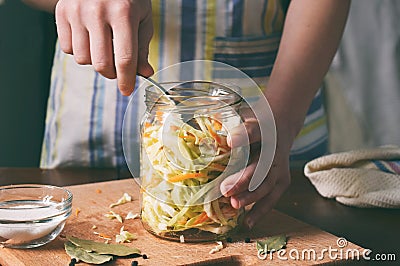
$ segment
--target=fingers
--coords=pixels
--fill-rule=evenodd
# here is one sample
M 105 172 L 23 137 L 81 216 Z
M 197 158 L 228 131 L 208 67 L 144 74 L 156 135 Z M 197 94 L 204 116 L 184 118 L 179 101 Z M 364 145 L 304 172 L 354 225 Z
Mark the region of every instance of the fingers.
M 230 147 L 233 148 L 244 146 L 248 144 L 259 142 L 261 139 L 261 133 L 260 129 L 259 124 L 256 118 L 252 117 L 253 118 L 246 118 L 244 124 L 247 134 L 244 134 L 243 129 L 242 131 L 240 127 L 233 129 L 227 137 L 227 142 Z
M 123 20 L 116 24 L 112 25 L 114 34 L 114 46 L 115 62 L 119 89 L 123 95 L 130 95 L 134 89 L 136 78 L 136 73 L 139 73 L 145 77 L 151 76 L 154 72 L 152 67 L 148 62 L 148 58 L 149 44 L 152 36 L 153 30 L 152 20 L 150 15 L 149 15 L 139 23 L 139 20 L 134 21 L 131 25 L 131 29 L 126 27 L 127 22 Z
M 139 43 L 138 44 L 139 48 L 138 55 L 138 61 L 137 72 L 143 76 L 146 77 L 152 76 L 154 73 L 154 71 L 148 61 L 149 47 L 150 42 L 153 34 L 153 28 L 152 17 L 149 15 L 140 23 L 139 28 L 138 39 Z
M 130 95 L 134 89 L 137 72 L 147 77 L 155 73 L 148 62 L 148 55 L 149 43 L 152 36 L 151 1 L 140 1 L 120 0 L 116 1 L 98 0 L 59 0 L 56 7 L 57 29 L 61 48 L 65 53 L 73 54 L 75 59 L 78 64 L 92 64 L 96 71 L 108 78 L 118 78 L 118 87 L 123 95 Z
M 137 33 L 139 25 L 139 21 L 136 21 L 130 25 L 130 27 L 126 26 L 129 21 L 129 14 L 124 14 L 125 17 L 121 17 L 117 23 L 111 25 L 113 31 L 114 43 L 114 53 L 115 65 L 117 76 L 119 89 L 123 95 L 129 95 L 133 92 L 136 75 L 137 60 L 138 46 L 138 37 Z
M 64 11 L 61 5 L 57 5 L 55 11 L 58 38 L 60 46 L 63 51 L 68 54 L 73 54 L 72 43 L 72 34 L 71 27 L 69 23 L 66 19 L 65 16 Z
M 249 162 L 245 162 L 246 168 L 236 173 L 229 176 L 221 182 L 220 189 L 223 196 L 229 197 L 233 195 L 236 195 L 244 191 L 247 191 L 250 183 L 254 175 L 255 170 L 259 162 L 260 143 L 255 143 L 250 145 L 250 153 L 249 151 L 250 157 Z
M 72 41 L 73 53 L 75 60 L 78 64 L 84 65 L 91 64 L 90 48 L 89 39 L 89 33 L 86 28 L 78 24 L 71 24 L 72 34 Z
M 277 164 L 273 165 L 269 173 L 267 178 L 256 190 L 251 192 L 247 191 L 243 192 L 242 193 L 231 198 L 231 202 L 236 200 L 239 201 L 242 206 L 246 206 L 250 204 L 255 202 L 251 210 L 247 213 L 245 218 L 244 223 L 247 227 L 251 229 L 254 225 L 257 222 L 273 208 L 285 190 L 289 187 L 291 178 L 290 177 L 290 172 L 288 160 L 280 161 L 285 163 Z
M 56 12 L 57 30 L 61 47 L 65 53 L 73 54 L 76 62 L 83 65 L 90 64 L 91 62 L 90 53 L 89 38 L 89 34 L 86 28 L 83 24 L 81 19 L 79 5 L 73 4 L 69 7 L 72 11 L 76 13 L 76 17 L 74 19 L 70 19 L 70 14 L 63 1 L 56 5 Z
M 240 126 L 233 129 L 227 137 L 227 142 L 230 147 L 233 148 L 244 146 L 261 141 L 261 131 L 259 123 L 252 109 L 245 102 L 243 108 L 240 110 L 240 114 L 244 122 L 243 124 L 245 128 L 246 132 L 243 132 L 243 130 Z
M 249 229 L 253 228 L 255 224 L 273 208 L 276 204 L 282 195 L 288 187 L 290 183 L 290 179 L 285 179 L 286 181 L 281 182 L 277 183 L 273 190 L 268 194 L 254 204 L 252 208 L 246 216 L 243 222 Z
M 138 62 L 137 69 L 137 73 L 144 77 L 149 77 L 153 75 L 154 74 L 154 70 L 148 61 L 148 55 L 149 51 L 148 48 L 142 48 L 144 49 L 139 49 Z
M 88 26 L 90 37 L 90 41 L 91 61 L 94 69 L 106 78 L 113 79 L 117 77 L 115 68 L 113 51 L 112 36 L 112 32 L 111 27 L 102 21 L 104 16 L 103 12 L 98 12 L 97 15 L 93 15 L 94 22 L 89 24 Z
M 247 190 L 255 168 L 257 164 L 257 161 L 253 161 L 255 162 L 250 163 L 246 168 L 228 177 L 221 183 L 220 188 L 222 194 L 226 197 L 230 197 L 233 195 L 239 194 L 242 192 Z M 239 208 L 240 206 L 235 205 L 235 207 L 232 203 L 233 208 Z
M 231 198 L 231 203 L 233 207 L 236 206 L 239 208 L 243 207 L 260 200 L 264 197 L 272 192 L 275 188 L 275 186 L 277 179 L 276 175 L 271 174 L 266 177 L 261 185 L 255 190 L 251 192 L 247 191 L 248 186 L 246 186 L 246 190 L 236 194 L 233 194 Z
M 241 173 L 234 174 L 222 182 L 221 187 L 221 191 L 223 195 L 230 198 L 232 207 L 238 209 L 249 205 L 255 203 L 250 212 L 246 215 L 245 224 L 250 228 L 264 215 L 271 210 L 285 190 L 287 189 L 290 183 L 290 170 L 288 161 L 286 157 L 277 156 L 275 159 L 276 160 L 269 172 L 259 187 L 253 191 L 248 191 L 249 184 L 254 174 L 254 169 L 258 160 L 257 158 Z

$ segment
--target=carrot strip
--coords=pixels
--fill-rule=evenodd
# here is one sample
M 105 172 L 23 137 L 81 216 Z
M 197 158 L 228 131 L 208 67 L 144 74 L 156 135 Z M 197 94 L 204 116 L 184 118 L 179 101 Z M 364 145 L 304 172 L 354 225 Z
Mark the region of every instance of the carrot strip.
M 167 179 L 169 180 L 167 181 L 173 182 L 177 182 L 182 181 L 187 179 L 196 178 L 206 177 L 206 175 L 202 173 L 185 173 L 183 174 L 176 175 Z
M 148 122 L 145 122 L 144 127 L 147 128 L 151 127 L 152 124 Z
M 222 125 L 219 121 L 215 120 L 213 120 L 213 126 L 215 130 L 221 130 L 222 129 Z
M 155 117 L 157 119 L 155 120 L 162 121 L 163 119 L 164 112 L 160 111 L 156 111 Z
M 99 233 L 99 236 L 103 238 L 113 238 L 111 236 L 101 233 Z
M 144 132 L 143 137 L 150 137 L 151 136 L 151 132 Z
M 208 125 L 206 125 L 206 126 L 212 137 L 216 140 L 219 145 L 221 141 L 221 140 L 218 134 Z
M 199 215 L 197 219 L 193 222 L 193 226 L 194 225 L 200 224 L 208 220 L 209 218 L 206 213 L 207 212 L 203 212 L 203 213 Z
M 188 136 L 178 136 L 181 138 L 187 141 L 194 141 L 197 139 L 195 137 L 191 135 L 186 135 Z

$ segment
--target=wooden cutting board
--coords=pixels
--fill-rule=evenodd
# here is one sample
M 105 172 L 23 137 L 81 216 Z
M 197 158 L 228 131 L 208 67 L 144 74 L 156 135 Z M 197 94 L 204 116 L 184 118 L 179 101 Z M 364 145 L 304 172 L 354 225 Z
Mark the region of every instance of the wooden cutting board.
M 123 217 L 130 211 L 135 213 L 139 212 L 138 184 L 132 179 L 122 180 L 73 186 L 68 188 L 74 193 L 73 206 L 73 213 L 68 219 L 62 234 L 49 244 L 38 248 L 22 250 L 16 249 L 0 248 L 0 266 L 39 265 L 69 265 L 70 259 L 64 250 L 65 235 L 71 235 L 81 238 L 103 241 L 94 231 L 112 236 L 115 242 L 115 236 L 123 225 L 125 229 L 136 234 L 138 239 L 125 245 L 137 247 L 149 258 L 145 260 L 141 258 L 119 258 L 106 265 L 131 265 L 132 260 L 137 260 L 140 265 L 286 265 L 308 265 L 346 262 L 346 253 L 352 256 L 351 250 L 357 250 L 362 254 L 362 248 L 352 243 L 348 243 L 343 249 L 339 248 L 337 244 L 338 237 L 276 211 L 271 213 L 250 232 L 240 233 L 234 237 L 232 243 L 224 243 L 224 249 L 214 254 L 208 253 L 217 243 L 181 243 L 164 240 L 150 234 L 143 228 L 140 219 L 130 220 L 125 220 L 122 224 L 116 220 L 111 220 L 103 216 L 110 210 L 109 205 L 115 202 L 126 192 L 132 196 L 133 201 L 111 209 Z M 261 239 L 278 234 L 286 234 L 288 238 L 285 254 L 281 254 L 281 260 L 275 252 L 272 259 L 259 260 L 255 244 L 255 239 Z M 323 249 L 336 249 L 331 256 Z M 308 254 L 312 255 L 314 250 L 318 259 L 310 259 Z M 251 243 L 245 243 L 244 239 L 250 237 Z M 98 227 L 92 230 L 93 225 Z M 84 262 L 77 265 L 86 265 Z

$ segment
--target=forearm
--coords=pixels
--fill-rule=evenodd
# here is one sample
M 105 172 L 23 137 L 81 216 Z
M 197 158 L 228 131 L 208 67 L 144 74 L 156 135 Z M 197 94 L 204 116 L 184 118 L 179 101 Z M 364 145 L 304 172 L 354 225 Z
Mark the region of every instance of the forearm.
M 341 38 L 346 21 L 351 0 L 292 0 L 288 11 L 280 47 L 275 65 L 271 75 L 266 94 L 275 115 L 285 117 L 287 122 L 293 124 L 290 128 L 293 138 L 301 128 L 307 111 L 316 92 L 320 86 L 325 75 L 328 70 Z
M 59 0 L 22 0 L 24 3 L 38 9 L 52 13 L 54 13 L 55 7 L 58 1 Z

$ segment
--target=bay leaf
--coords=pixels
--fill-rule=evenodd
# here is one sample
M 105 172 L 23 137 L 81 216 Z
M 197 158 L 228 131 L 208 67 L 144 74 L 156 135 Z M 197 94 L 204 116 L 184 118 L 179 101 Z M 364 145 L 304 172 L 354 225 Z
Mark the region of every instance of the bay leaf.
M 68 241 L 64 243 L 64 245 L 66 252 L 71 258 L 75 258 L 79 261 L 83 261 L 87 263 L 96 264 L 101 264 L 109 261 L 113 259 L 113 256 L 109 255 L 99 254 L 95 252 L 89 252 L 80 247 L 75 245 L 71 242 Z
M 80 247 L 89 252 L 95 252 L 99 254 L 104 254 L 120 256 L 126 256 L 134 254 L 141 254 L 140 250 L 136 248 L 127 246 L 120 244 L 109 244 L 97 242 L 90 240 L 81 239 L 71 236 L 67 236 L 67 239 L 74 244 Z
M 267 253 L 272 251 L 277 251 L 285 247 L 287 242 L 287 239 L 285 235 L 281 234 L 281 235 L 272 236 L 267 238 L 263 240 L 257 240 L 256 243 L 256 247 L 258 251 L 258 252 Z

